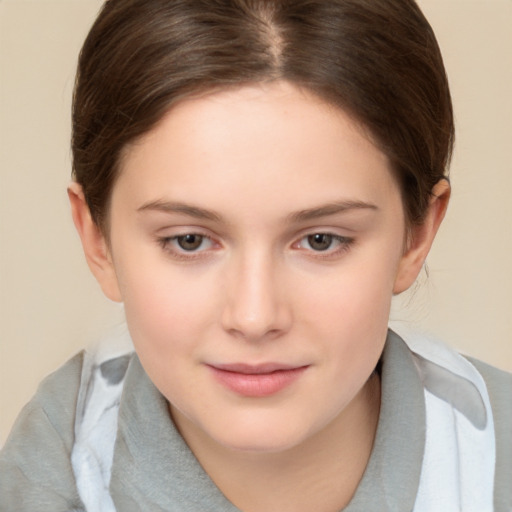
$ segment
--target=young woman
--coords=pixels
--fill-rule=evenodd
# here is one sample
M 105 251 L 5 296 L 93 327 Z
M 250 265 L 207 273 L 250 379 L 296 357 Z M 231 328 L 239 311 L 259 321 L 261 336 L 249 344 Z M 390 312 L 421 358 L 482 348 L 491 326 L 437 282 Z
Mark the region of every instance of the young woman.
M 108 0 L 85 42 L 80 58 L 73 107 L 74 183 L 68 188 L 73 216 L 89 265 L 107 297 L 124 304 L 132 351 L 108 346 L 100 352 L 80 354 L 44 382 L 19 419 L 0 457 L 2 510 L 175 511 L 413 511 L 511 510 L 511 377 L 427 340 L 403 340 L 387 329 L 392 296 L 409 289 L 421 269 L 446 209 L 451 189 L 446 174 L 453 142 L 453 118 L 449 92 L 440 52 L 430 27 L 413 0 Z

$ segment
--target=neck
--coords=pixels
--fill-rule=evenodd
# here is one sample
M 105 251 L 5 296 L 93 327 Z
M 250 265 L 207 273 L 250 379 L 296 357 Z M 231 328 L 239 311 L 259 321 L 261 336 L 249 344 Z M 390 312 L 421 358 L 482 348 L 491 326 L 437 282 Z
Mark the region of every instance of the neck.
M 313 510 L 320 512 L 335 512 L 343 508 L 350 502 L 362 477 L 370 456 L 377 427 L 380 405 L 380 377 L 375 373 L 347 407 L 325 428 L 299 445 L 283 452 L 271 453 L 256 453 L 231 450 L 205 439 L 201 432 L 190 425 L 184 425 L 182 417 L 177 425 L 190 448 L 210 477 L 231 503 L 244 512 L 309 512 Z

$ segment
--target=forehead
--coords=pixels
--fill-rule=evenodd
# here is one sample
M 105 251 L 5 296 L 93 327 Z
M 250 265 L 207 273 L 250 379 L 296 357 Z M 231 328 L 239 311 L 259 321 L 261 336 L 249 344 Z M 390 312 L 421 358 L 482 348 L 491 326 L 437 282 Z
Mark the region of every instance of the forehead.
M 212 208 L 238 204 L 241 209 L 268 207 L 298 210 L 316 203 L 344 198 L 374 203 L 397 189 L 387 158 L 372 142 L 361 127 L 345 112 L 328 104 L 317 97 L 286 82 L 273 83 L 242 87 L 187 99 L 174 106 L 154 129 L 128 148 L 124 156 L 119 179 L 114 189 L 113 202 L 119 197 L 139 203 L 166 197 L 191 202 L 207 202 Z

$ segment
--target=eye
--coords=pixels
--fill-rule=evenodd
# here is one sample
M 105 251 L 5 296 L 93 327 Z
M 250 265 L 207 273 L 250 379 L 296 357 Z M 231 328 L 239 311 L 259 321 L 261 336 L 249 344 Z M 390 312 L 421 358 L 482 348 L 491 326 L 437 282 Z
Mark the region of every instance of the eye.
M 199 249 L 203 244 L 205 237 L 201 235 L 195 234 L 185 234 L 187 235 L 178 236 L 174 238 L 175 241 L 178 246 L 185 251 L 195 251 Z
M 348 249 L 354 239 L 329 233 L 316 232 L 305 236 L 298 241 L 295 246 L 297 248 L 311 251 L 319 253 L 326 253 L 326 255 L 334 255 L 341 251 Z
M 187 254 L 193 255 L 204 252 L 210 249 L 215 245 L 212 239 L 204 235 L 196 233 L 186 233 L 184 234 L 168 237 L 163 237 L 158 240 L 163 249 L 176 256 L 186 257 Z
M 325 251 L 331 248 L 334 239 L 333 235 L 321 233 L 315 233 L 306 237 L 307 243 L 313 250 L 318 251 Z

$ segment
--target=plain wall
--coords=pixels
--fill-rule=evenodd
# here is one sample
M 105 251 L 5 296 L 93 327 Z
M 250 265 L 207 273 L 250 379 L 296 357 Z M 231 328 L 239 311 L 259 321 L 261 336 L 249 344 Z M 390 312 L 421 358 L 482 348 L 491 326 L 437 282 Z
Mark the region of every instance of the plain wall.
M 105 300 L 87 268 L 69 214 L 66 191 L 70 176 L 70 101 L 78 50 L 102 1 L 98 0 L 0 0 L 0 441 L 1 445 L 22 405 L 28 401 L 41 379 L 80 349 L 123 320 L 121 307 Z M 457 127 L 457 144 L 452 169 L 453 195 L 447 218 L 429 258 L 430 277 L 411 295 L 398 300 L 392 318 L 401 322 L 398 329 L 413 325 L 433 333 L 462 351 L 512 371 L 512 277 L 510 257 L 512 253 L 512 202 L 509 197 L 512 186 L 512 161 L 509 155 L 509 141 L 512 131 L 512 0 L 419 0 L 439 38 L 452 87 Z

